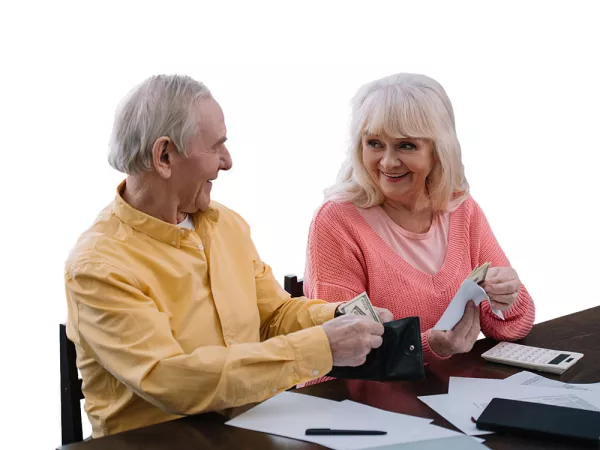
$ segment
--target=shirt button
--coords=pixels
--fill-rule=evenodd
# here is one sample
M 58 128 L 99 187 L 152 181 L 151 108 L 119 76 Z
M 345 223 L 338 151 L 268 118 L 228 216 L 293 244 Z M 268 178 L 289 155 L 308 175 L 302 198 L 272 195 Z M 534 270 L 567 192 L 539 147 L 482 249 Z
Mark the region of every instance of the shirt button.
M 203 250 L 203 246 L 204 245 L 200 244 L 198 245 L 198 249 L 202 251 Z
M 185 231 L 186 230 L 181 229 L 180 232 L 181 235 L 184 235 Z
M 314 370 L 313 372 L 313 376 L 317 376 L 319 373 L 319 371 L 318 370 Z
M 233 339 L 229 339 L 228 342 L 229 345 L 233 345 L 234 344 L 234 340 Z
M 277 388 L 273 388 L 272 391 L 272 393 L 276 393 L 277 392 Z
M 174 247 L 176 245 L 176 241 L 172 241 L 171 243 Z

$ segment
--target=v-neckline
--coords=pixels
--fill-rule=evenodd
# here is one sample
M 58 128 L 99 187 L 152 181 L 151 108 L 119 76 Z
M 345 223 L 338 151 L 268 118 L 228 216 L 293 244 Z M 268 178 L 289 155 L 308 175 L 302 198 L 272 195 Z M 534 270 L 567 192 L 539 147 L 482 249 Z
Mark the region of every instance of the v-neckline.
M 454 211 L 450 213 L 449 222 L 448 247 L 443 262 L 442 266 L 436 274 L 432 275 L 416 268 L 395 252 L 390 246 L 368 223 L 365 218 L 361 215 L 356 206 L 352 205 L 352 220 L 362 228 L 366 229 L 369 236 L 368 241 L 374 241 L 378 243 L 378 247 L 383 249 L 383 256 L 386 260 L 391 261 L 393 266 L 406 273 L 408 277 L 435 287 L 440 286 L 445 286 L 452 287 L 445 281 L 452 277 L 459 266 L 463 258 L 468 256 L 461 248 L 467 248 L 464 244 L 465 238 L 465 231 L 463 226 L 465 213 L 465 204 L 463 203 Z

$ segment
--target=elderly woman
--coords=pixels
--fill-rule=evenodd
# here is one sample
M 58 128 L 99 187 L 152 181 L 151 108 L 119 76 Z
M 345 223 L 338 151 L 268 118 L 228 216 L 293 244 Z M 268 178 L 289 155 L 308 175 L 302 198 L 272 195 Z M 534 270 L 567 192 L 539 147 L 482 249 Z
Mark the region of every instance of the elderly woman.
M 374 306 L 389 308 L 395 319 L 408 316 L 420 316 L 423 352 L 426 360 L 439 359 L 470 351 L 481 330 L 486 336 L 503 341 L 517 340 L 528 334 L 534 322 L 535 308 L 531 298 L 497 241 L 481 208 L 470 195 L 461 160 L 461 152 L 456 133 L 453 109 L 446 93 L 441 85 L 429 77 L 413 74 L 398 74 L 369 83 L 360 89 L 353 100 L 350 151 L 336 184 L 326 192 L 326 202 L 317 212 L 310 227 L 304 288 L 307 296 L 334 302 L 345 300 L 366 290 Z M 486 301 L 477 307 L 469 303 L 460 322 L 450 331 L 432 330 L 464 280 L 475 267 L 487 262 L 492 263 L 482 284 L 494 307 L 504 312 L 504 320 L 496 317 Z

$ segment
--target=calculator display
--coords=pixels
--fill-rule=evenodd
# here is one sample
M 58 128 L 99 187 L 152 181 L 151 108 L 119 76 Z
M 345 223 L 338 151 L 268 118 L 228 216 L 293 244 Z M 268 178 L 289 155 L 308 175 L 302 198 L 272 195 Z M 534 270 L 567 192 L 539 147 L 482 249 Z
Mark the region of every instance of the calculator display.
M 555 365 L 559 364 L 570 356 L 569 354 L 561 354 L 557 356 L 552 360 L 547 364 L 551 364 Z

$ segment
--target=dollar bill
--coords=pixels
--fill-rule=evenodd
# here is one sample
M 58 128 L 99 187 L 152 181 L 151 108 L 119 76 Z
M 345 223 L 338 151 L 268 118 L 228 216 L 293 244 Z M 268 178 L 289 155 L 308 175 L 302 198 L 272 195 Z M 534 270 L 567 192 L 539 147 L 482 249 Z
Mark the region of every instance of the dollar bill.
M 362 315 L 370 317 L 377 322 L 381 323 L 379 317 L 375 311 L 367 294 L 364 292 L 348 302 L 339 307 L 339 311 L 343 314 L 347 314 Z
M 487 273 L 491 263 L 487 262 L 480 266 L 476 266 L 475 268 L 467 278 L 473 281 L 478 284 L 479 284 L 485 280 Z

